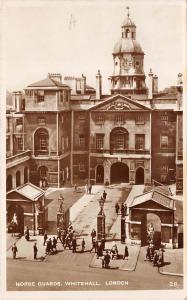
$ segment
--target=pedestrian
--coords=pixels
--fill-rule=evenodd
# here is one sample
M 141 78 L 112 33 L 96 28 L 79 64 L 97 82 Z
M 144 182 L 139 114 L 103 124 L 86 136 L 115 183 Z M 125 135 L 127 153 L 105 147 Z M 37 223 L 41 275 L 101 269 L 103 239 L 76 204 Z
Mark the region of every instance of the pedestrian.
M 104 202 L 106 199 L 107 194 L 104 189 L 103 196 Z
M 110 258 L 110 256 L 107 249 L 105 256 L 104 254 L 104 266 L 105 268 L 109 268 Z
M 44 240 L 43 245 L 44 247 L 47 240 L 48 237 L 46 231 L 44 233 Z
M 61 241 L 64 248 L 65 242 L 66 234 L 64 229 L 63 231 L 62 229 L 61 236 Z
M 25 238 L 28 242 L 30 238 L 30 236 L 29 229 L 27 225 L 25 233 Z
M 128 248 L 126 244 L 123 257 L 123 260 L 127 260 L 126 259 L 128 260 L 129 254 Z
M 54 236 L 53 238 L 52 245 L 53 251 L 56 255 L 57 252 L 57 240 Z
M 18 251 L 16 244 L 15 242 L 14 245 L 12 247 L 13 259 L 16 259 L 16 255 Z
M 93 239 L 96 238 L 96 231 L 93 227 L 91 234 L 92 239 L 92 243 L 93 243 Z
M 77 184 L 75 184 L 74 187 L 74 192 L 77 192 Z
M 158 266 L 158 256 L 159 258 L 158 253 L 155 249 L 153 259 L 153 266 Z
M 120 207 L 118 203 L 118 201 L 115 205 L 116 214 L 118 214 Z
M 72 253 L 75 253 L 76 251 L 77 244 L 76 241 L 76 237 L 74 237 L 72 241 Z
M 67 245 L 70 250 L 71 248 L 71 246 L 69 234 L 67 232 L 65 239 L 65 244 L 64 249 L 66 249 Z
M 97 251 L 97 245 L 96 238 L 93 238 L 92 243 L 92 247 L 90 251 L 90 254 L 94 248 L 95 250 L 95 254 Z
M 85 241 L 83 237 L 82 242 L 82 250 L 80 251 L 84 252 L 85 250 Z
M 89 188 L 89 194 L 91 194 L 92 189 L 92 185 L 90 183 Z
M 37 247 L 37 243 L 34 243 L 33 250 L 34 248 L 34 259 L 37 259 L 37 254 L 38 250 Z
M 147 248 L 146 255 L 145 261 L 146 260 L 151 260 L 151 250 L 149 245 Z

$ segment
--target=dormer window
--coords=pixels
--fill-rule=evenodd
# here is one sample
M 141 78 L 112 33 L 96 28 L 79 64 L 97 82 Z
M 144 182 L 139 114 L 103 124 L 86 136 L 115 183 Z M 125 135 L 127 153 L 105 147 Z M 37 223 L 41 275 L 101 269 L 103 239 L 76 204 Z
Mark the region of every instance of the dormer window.
M 44 91 L 43 90 L 39 90 L 37 96 L 37 102 L 44 102 Z

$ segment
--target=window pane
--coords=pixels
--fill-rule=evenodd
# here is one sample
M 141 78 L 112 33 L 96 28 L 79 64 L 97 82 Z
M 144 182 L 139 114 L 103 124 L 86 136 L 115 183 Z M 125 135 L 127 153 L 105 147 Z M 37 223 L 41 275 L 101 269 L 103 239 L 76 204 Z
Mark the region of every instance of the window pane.
M 104 145 L 104 135 L 100 134 L 96 134 L 96 149 L 102 149 Z

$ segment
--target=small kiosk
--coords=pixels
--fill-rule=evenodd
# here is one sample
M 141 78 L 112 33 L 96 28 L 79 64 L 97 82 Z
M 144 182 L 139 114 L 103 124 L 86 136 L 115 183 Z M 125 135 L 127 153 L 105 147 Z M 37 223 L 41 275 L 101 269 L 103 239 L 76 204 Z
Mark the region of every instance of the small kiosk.
M 8 232 L 11 232 L 23 234 L 26 227 L 28 226 L 29 230 L 35 235 L 38 234 L 43 233 L 47 221 L 47 217 L 44 200 L 44 191 L 40 188 L 30 183 L 27 183 L 11 191 L 7 192 L 7 222 Z

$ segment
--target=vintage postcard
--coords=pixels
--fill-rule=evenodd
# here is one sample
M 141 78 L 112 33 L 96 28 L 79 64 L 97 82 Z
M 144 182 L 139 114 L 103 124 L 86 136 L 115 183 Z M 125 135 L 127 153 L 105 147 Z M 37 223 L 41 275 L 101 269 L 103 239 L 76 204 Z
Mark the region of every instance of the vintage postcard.
M 185 245 L 184 223 L 186 218 L 184 200 L 184 144 L 183 129 L 185 105 L 185 91 L 186 1 L 44 1 L 7 1 L 2 2 L 2 31 L 4 71 L 3 87 L 6 95 L 4 102 L 4 133 L 6 140 L 6 171 L 4 183 L 6 187 L 2 218 L 2 238 L 4 242 L 2 260 L 2 292 L 4 299 L 80 299 L 185 299 L 186 262 L 184 265 Z

